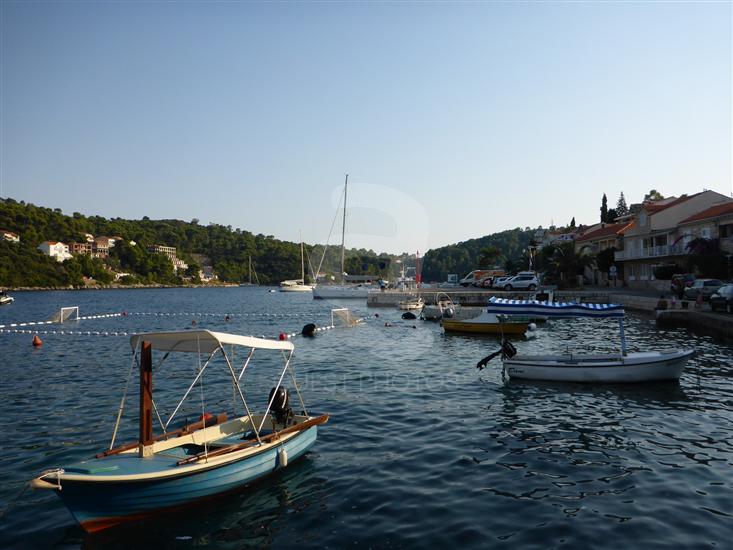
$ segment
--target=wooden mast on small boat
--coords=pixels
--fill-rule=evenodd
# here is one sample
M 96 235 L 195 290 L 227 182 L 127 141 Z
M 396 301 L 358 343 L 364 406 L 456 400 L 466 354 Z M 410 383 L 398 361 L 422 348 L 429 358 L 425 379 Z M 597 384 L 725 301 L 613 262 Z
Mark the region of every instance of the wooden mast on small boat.
M 140 398 L 139 431 L 139 456 L 142 458 L 153 455 L 153 445 L 154 441 L 153 434 L 152 401 L 152 343 L 145 341 L 141 342 L 140 361 Z

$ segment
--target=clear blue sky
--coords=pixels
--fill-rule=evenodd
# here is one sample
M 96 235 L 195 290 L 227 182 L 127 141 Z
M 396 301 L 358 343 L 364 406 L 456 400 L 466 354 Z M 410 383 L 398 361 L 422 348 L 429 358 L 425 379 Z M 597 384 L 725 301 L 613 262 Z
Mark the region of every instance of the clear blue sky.
M 346 172 L 351 176 L 348 244 L 392 252 L 423 250 L 514 227 L 595 222 L 604 191 L 612 207 L 622 190 L 631 204 L 653 187 L 667 195 L 711 189 L 730 195 L 732 184 L 732 14 L 730 2 L 710 3 L 407 3 L 3 2 L 2 7 L 1 195 L 73 212 L 111 217 L 201 219 L 290 240 L 325 241 Z

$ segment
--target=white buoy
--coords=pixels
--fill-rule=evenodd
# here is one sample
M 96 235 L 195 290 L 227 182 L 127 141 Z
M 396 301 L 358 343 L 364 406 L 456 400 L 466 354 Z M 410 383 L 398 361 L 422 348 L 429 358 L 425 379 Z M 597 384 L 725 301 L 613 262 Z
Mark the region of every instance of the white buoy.
M 288 463 L 288 457 L 286 449 L 284 447 L 280 447 L 278 451 L 278 462 L 279 462 L 278 466 L 281 467 L 286 467 Z
M 534 323 L 529 323 L 528 328 L 531 331 L 533 331 L 537 329 L 537 325 Z

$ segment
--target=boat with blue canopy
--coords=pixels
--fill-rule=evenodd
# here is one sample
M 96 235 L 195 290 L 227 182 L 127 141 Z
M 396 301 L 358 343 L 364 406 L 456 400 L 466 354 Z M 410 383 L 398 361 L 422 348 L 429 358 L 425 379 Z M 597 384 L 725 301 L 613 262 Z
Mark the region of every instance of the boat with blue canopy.
M 312 415 L 307 412 L 291 363 L 294 347 L 291 341 L 280 341 L 201 330 L 136 334 L 131 337 L 132 358 L 123 396 L 119 407 L 109 448 L 90 459 L 44 472 L 31 481 L 32 488 L 54 490 L 87 532 L 97 531 L 163 511 L 191 505 L 202 500 L 242 489 L 250 482 L 284 467 L 308 451 L 316 441 L 317 427 L 328 420 L 328 414 Z M 153 399 L 153 370 L 157 379 L 167 359 L 174 352 L 198 356 L 193 380 L 170 414 L 166 416 L 162 405 Z M 244 376 L 253 370 L 253 358 L 256 350 L 266 350 L 280 354 L 285 366 L 273 372 L 276 382 L 269 394 L 264 412 L 257 414 L 250 408 L 243 389 Z M 203 375 L 216 367 L 231 384 L 234 410 L 241 409 L 231 420 L 226 413 L 211 415 L 205 411 Z M 131 376 L 136 365 L 140 368 L 139 440 L 116 446 L 115 442 L 123 415 Z M 201 417 L 174 430 L 171 423 L 178 415 L 188 398 L 201 399 Z M 291 406 L 284 380 L 288 373 L 301 409 L 296 413 Z M 153 349 L 162 356 L 153 366 Z M 157 419 L 161 433 L 154 434 L 153 425 Z M 246 348 L 246 353 L 235 355 L 235 349 Z M 178 373 L 170 367 L 171 378 L 178 378 Z M 273 367 L 271 359 L 264 361 L 266 367 Z M 207 387 L 217 385 L 207 378 Z
M 620 354 L 575 354 L 526 356 L 519 354 L 511 343 L 504 341 L 500 350 L 479 361 L 477 366 L 480 370 L 494 357 L 501 355 L 504 375 L 510 379 L 520 379 L 598 383 L 618 383 L 678 380 L 689 359 L 696 353 L 693 349 L 638 352 L 627 352 L 624 324 L 625 311 L 621 304 L 584 304 L 572 302 L 542 302 L 534 300 L 513 300 L 493 298 L 489 302 L 487 312 L 500 316 L 521 315 L 541 315 L 550 318 L 607 318 L 618 319 L 620 336 Z

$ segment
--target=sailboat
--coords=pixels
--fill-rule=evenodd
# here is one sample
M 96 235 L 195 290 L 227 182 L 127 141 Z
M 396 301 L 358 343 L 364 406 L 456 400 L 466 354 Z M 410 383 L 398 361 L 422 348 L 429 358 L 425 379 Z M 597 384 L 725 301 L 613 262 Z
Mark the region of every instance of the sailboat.
M 280 283 L 280 292 L 309 292 L 313 290 L 315 285 L 305 284 L 304 261 L 304 245 L 301 238 L 301 278 L 293 280 L 285 280 Z
M 370 291 L 375 290 L 379 290 L 379 286 L 372 283 L 345 284 L 345 237 L 346 215 L 346 204 L 348 185 L 348 175 L 347 173 L 344 188 L 344 206 L 342 228 L 341 257 L 341 284 L 337 285 L 318 285 L 314 288 L 313 293 L 314 299 L 366 299 Z
M 259 286 L 259 281 L 255 270 L 255 273 L 254 271 L 255 283 L 253 283 L 252 276 L 253 275 L 252 260 L 251 255 L 249 255 L 248 282 L 244 283 L 240 283 L 239 287 L 240 286 Z

